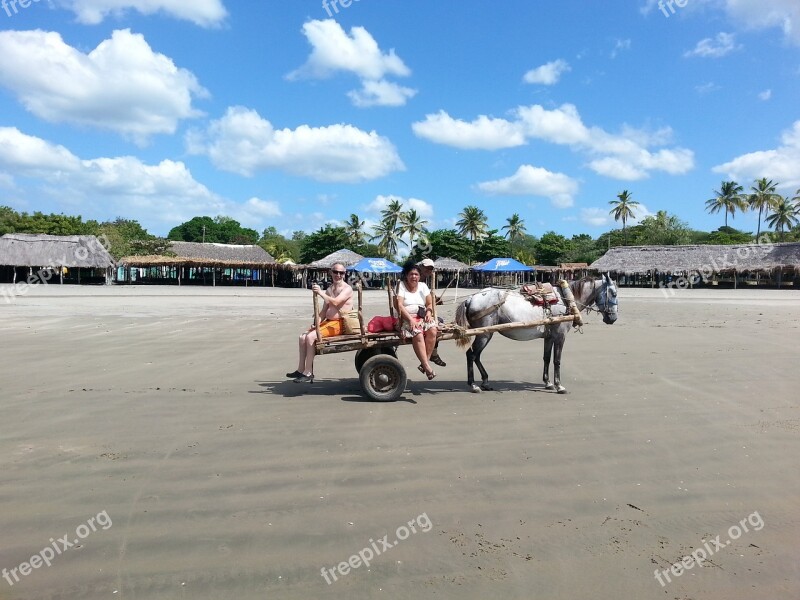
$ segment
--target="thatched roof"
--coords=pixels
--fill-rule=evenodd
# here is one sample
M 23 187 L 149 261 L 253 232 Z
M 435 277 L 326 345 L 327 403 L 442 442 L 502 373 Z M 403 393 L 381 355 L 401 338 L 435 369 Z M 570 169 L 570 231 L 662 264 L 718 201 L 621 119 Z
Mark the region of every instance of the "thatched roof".
M 583 262 L 578 262 L 576 263 L 560 263 L 559 267 L 561 270 L 565 270 L 570 271 L 575 270 L 588 269 L 590 264 Z
M 333 264 L 340 263 L 347 267 L 354 265 L 365 257 L 348 249 L 341 249 L 323 258 L 313 262 L 306 266 L 310 269 L 329 269 Z
M 172 241 L 170 245 L 170 250 L 176 256 L 160 256 L 156 255 L 124 257 L 119 261 L 127 266 L 137 267 L 158 266 L 179 266 L 200 267 L 204 266 L 258 268 L 276 264 L 275 259 L 265 250 L 261 247 L 256 245 L 235 245 L 212 243 L 203 243 Z
M 701 245 L 681 246 L 652 246 L 618 247 L 610 249 L 606 254 L 591 265 L 590 269 L 630 274 L 656 270 L 660 272 L 698 271 L 700 272 L 769 271 L 782 268 L 792 268 L 800 271 L 800 243 L 774 244 Z
M 441 257 L 434 260 L 434 266 L 437 271 L 469 271 L 470 266 L 462 262 L 451 258 Z
M 56 236 L 40 234 L 26 234 L 12 233 L 0 237 L 0 265 L 22 267 L 61 267 L 106 269 L 114 266 L 114 260 L 96 236 Z

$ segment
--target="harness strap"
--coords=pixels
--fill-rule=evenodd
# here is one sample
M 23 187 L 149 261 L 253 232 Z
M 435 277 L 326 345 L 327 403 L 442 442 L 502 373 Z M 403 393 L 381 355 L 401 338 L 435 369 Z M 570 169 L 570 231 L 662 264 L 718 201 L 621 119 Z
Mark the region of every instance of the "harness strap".
M 476 315 L 471 315 L 471 319 L 478 320 L 500 308 L 505 302 L 511 290 L 505 290 L 499 302 L 495 304 L 485 308 Z

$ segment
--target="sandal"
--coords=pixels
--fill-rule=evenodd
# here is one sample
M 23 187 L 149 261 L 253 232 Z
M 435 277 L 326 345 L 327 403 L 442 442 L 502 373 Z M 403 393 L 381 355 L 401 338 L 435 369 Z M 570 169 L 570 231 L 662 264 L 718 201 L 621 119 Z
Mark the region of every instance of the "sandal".
M 422 365 L 421 364 L 418 366 L 418 370 L 426 376 L 428 380 L 432 380 L 436 377 L 436 373 L 435 372 L 431 370 L 430 373 L 426 372 L 426 371 Z

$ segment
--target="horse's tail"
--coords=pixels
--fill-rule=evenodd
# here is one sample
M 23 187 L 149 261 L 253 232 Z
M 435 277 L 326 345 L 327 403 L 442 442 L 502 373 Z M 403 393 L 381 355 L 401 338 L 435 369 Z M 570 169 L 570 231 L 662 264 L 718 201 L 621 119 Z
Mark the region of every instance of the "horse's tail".
M 465 329 L 470 325 L 467 316 L 469 307 L 472 297 L 469 297 L 460 304 L 456 310 L 455 321 L 460 328 Z M 468 346 L 470 342 L 470 337 L 463 335 L 459 335 L 456 339 L 457 346 L 461 348 Z

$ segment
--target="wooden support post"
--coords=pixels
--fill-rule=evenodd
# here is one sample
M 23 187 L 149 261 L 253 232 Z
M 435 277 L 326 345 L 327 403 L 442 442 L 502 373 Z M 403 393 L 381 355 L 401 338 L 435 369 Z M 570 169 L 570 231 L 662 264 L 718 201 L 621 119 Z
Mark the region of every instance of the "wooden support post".
M 438 328 L 437 312 L 436 314 L 437 297 L 435 292 L 436 290 L 436 283 L 437 275 L 435 271 L 431 274 L 431 285 L 432 307 L 432 317 Z
M 319 325 L 320 325 L 319 316 L 320 308 L 318 304 L 319 298 L 317 294 L 312 292 L 313 299 L 314 319 L 314 328 L 316 333 L 317 339 L 317 344 L 320 344 L 322 341 Z
M 582 317 L 576 303 L 571 289 L 568 283 L 564 280 L 560 280 L 558 284 L 561 289 L 562 295 L 566 301 L 567 307 L 573 318 L 573 323 L 575 326 L 579 326 L 583 325 Z
M 363 314 L 363 286 L 361 280 L 359 280 L 356 285 L 357 289 L 358 307 L 358 320 L 360 328 L 361 336 L 362 341 L 366 342 L 366 336 L 367 330 L 365 326 Z

